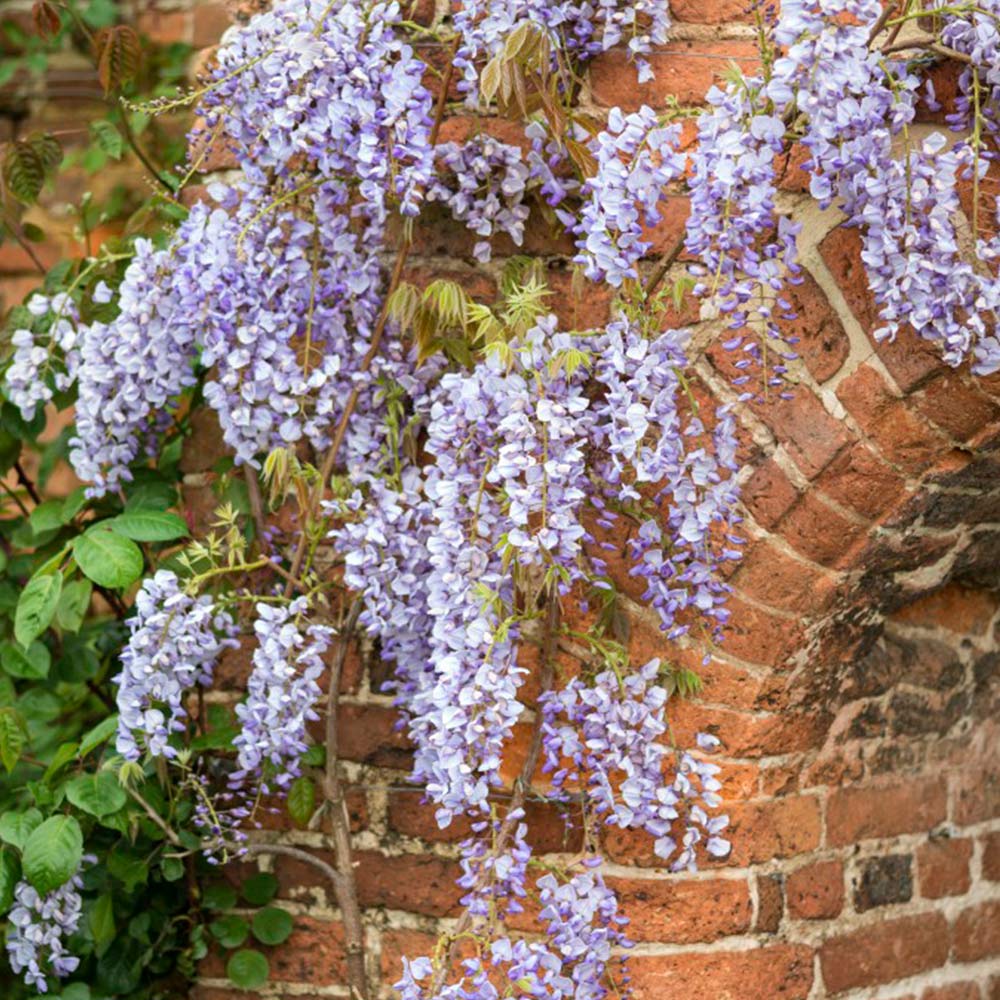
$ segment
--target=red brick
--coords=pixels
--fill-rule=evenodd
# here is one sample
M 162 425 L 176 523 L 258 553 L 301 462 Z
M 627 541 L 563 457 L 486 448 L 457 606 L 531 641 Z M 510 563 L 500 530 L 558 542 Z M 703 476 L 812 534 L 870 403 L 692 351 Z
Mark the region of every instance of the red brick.
M 671 715 L 672 738 L 681 746 L 693 746 L 697 732 L 707 732 L 719 738 L 727 755 L 742 758 L 754 758 L 795 752 L 810 749 L 822 742 L 826 732 L 825 720 L 816 713 L 788 712 L 775 714 L 739 712 L 720 707 L 708 707 L 686 700 L 677 702 Z
M 199 2 L 194 6 L 191 43 L 194 48 L 201 48 L 218 42 L 222 34 L 232 22 L 228 12 L 223 4 Z
M 956 920 L 953 929 L 953 959 L 960 962 L 973 962 L 1000 954 L 1000 901 L 991 901 L 962 911 Z
M 438 941 L 438 935 L 407 929 L 395 929 L 389 928 L 382 933 L 380 963 L 383 981 L 389 983 L 398 981 L 402 968 L 403 957 L 410 959 L 418 956 L 431 955 Z
M 786 884 L 786 898 L 790 916 L 807 920 L 830 919 L 840 915 L 844 901 L 844 874 L 842 861 L 823 861 L 807 865 L 794 871 L 788 876 Z
M 677 41 L 653 53 L 648 59 L 656 77 L 647 84 L 637 84 L 634 64 L 620 47 L 596 57 L 590 64 L 590 80 L 593 99 L 603 106 L 619 106 L 626 110 L 635 110 L 643 103 L 657 108 L 665 106 L 668 97 L 674 97 L 682 104 L 702 103 L 708 90 L 730 62 L 734 61 L 750 73 L 759 68 L 760 58 L 755 44 L 744 40 L 699 41 Z
M 778 399 L 753 406 L 758 416 L 768 425 L 783 444 L 789 456 L 808 478 L 815 478 L 850 440 L 850 434 L 841 421 L 837 420 L 828 413 L 819 400 L 807 387 L 799 386 L 790 399 Z
M 395 727 L 399 715 L 395 710 L 379 705 L 358 706 L 341 703 L 338 715 L 340 754 L 342 758 L 378 766 L 408 769 L 411 762 L 411 745 L 405 731 Z M 323 726 L 322 720 L 317 726 Z
M 752 904 L 748 885 L 744 879 L 682 880 L 672 875 L 659 879 L 608 879 L 609 884 L 618 894 L 624 913 L 630 920 L 628 933 L 634 940 L 682 944 L 713 941 L 725 936 L 743 933 L 750 928 Z
M 137 28 L 140 33 L 146 36 L 157 45 L 165 45 L 175 42 L 189 43 L 190 37 L 191 16 L 190 12 L 176 11 L 174 12 L 155 12 L 142 14 L 138 21 Z
M 925 417 L 946 431 L 958 441 L 968 441 L 1000 415 L 1000 408 L 976 386 L 968 384 L 959 374 L 948 370 L 932 380 L 915 398 L 915 404 Z
M 698 24 L 727 24 L 752 20 L 746 0 L 716 0 L 712 4 L 699 3 L 695 0 L 671 0 L 670 9 L 675 20 L 682 22 L 690 22 Z
M 467 837 L 472 833 L 469 821 L 459 818 L 442 830 L 435 820 L 436 805 L 422 801 L 422 789 L 414 788 L 413 792 L 397 790 L 389 793 L 388 804 L 388 822 L 391 829 L 405 836 L 417 837 L 430 842 L 451 842 Z M 536 853 L 568 853 L 582 848 L 582 833 L 579 807 L 568 806 L 564 808 L 531 800 L 525 807 L 528 830 L 527 840 Z
M 811 949 L 804 946 L 783 944 L 771 947 L 706 954 L 693 953 L 664 956 L 636 956 L 629 961 L 635 1000 L 691 1000 L 698 997 L 714 1000 L 805 1000 L 813 984 L 813 957 Z
M 806 493 L 782 522 L 779 529 L 783 537 L 795 550 L 816 563 L 834 568 L 847 568 L 853 566 L 867 533 L 866 527 L 846 518 L 813 493 Z
M 927 988 L 921 995 L 921 1000 L 980 1000 L 981 995 L 977 984 L 972 982 L 948 984 L 944 986 Z
M 746 661 L 777 667 L 799 648 L 804 640 L 804 633 L 800 623 L 752 606 L 735 595 L 728 601 L 730 620 L 725 631 L 725 648 L 727 653 Z
M 944 781 L 939 778 L 921 778 L 894 784 L 840 789 L 834 791 L 829 798 L 827 810 L 827 830 L 829 843 L 835 846 L 849 845 L 864 839 L 893 837 L 902 834 L 929 830 L 943 821 L 946 814 L 946 790 Z
M 905 480 L 891 469 L 869 446 L 860 443 L 838 455 L 818 479 L 816 485 L 826 496 L 862 516 L 873 520 L 899 501 L 905 493 Z
M 754 930 L 758 933 L 774 934 L 779 930 L 783 916 L 784 908 L 784 878 L 780 873 L 770 875 L 758 875 L 756 879 L 757 887 L 758 909 L 757 915 L 754 925 Z
M 773 530 L 783 515 L 794 505 L 800 493 L 773 459 L 769 459 L 757 466 L 742 489 L 741 498 L 743 504 L 760 525 L 769 530 Z
M 798 337 L 798 343 L 792 348 L 797 352 L 816 381 L 822 383 L 832 377 L 841 367 L 849 354 L 850 344 L 842 324 L 818 284 L 807 272 L 803 272 L 802 284 L 787 286 L 785 293 L 798 319 L 783 322 L 783 332 Z
M 955 778 L 954 820 L 960 825 L 966 826 L 985 821 L 1000 816 L 1000 759 L 995 758 L 968 762 L 960 769 Z
M 991 881 L 1000 882 L 1000 831 L 988 833 L 983 840 L 982 851 L 982 871 L 985 878 Z
M 972 841 L 968 839 L 939 838 L 922 845 L 917 852 L 918 873 L 921 895 L 927 898 L 938 898 L 947 896 L 962 895 L 968 891 L 970 884 L 969 863 L 972 853 Z
M 787 555 L 769 541 L 762 541 L 753 545 L 742 561 L 732 581 L 739 591 L 775 608 L 788 611 L 819 613 L 832 599 L 835 580 L 830 574 Z
M 984 635 L 991 625 L 998 609 L 997 597 L 990 592 L 965 586 L 958 583 L 948 583 L 908 604 L 894 613 L 893 619 L 910 625 L 944 628 L 958 635 Z
M 733 803 L 726 808 L 732 822 L 725 835 L 734 846 L 726 864 L 739 865 L 764 862 L 774 858 L 793 857 L 815 849 L 819 846 L 821 834 L 821 818 L 819 800 L 813 796 L 789 796 L 769 801 Z
M 902 918 L 894 921 L 883 921 L 826 941 L 820 948 L 821 971 L 828 991 L 835 994 L 850 989 L 870 987 L 900 979 L 943 965 L 948 957 L 948 928 L 944 917 L 936 912 L 918 916 Z

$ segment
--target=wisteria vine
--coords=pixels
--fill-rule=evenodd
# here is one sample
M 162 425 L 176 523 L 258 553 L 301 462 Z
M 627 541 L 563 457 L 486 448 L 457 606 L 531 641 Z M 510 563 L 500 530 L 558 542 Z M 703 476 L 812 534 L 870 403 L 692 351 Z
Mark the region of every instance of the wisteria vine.
M 875 0 L 792 0 L 757 10 L 762 70 L 712 87 L 684 149 L 680 110 L 581 111 L 575 100 L 588 59 L 623 44 L 643 82 L 670 26 L 665 0 L 542 3 L 466 0 L 447 24 L 414 25 L 395 2 L 280 0 L 226 36 L 200 90 L 148 109 L 196 103 L 188 178 L 212 150 L 233 157 L 240 179 L 213 179 L 170 233 L 89 262 L 68 292 L 31 297 L 4 374 L 3 393 L 26 421 L 63 396 L 76 406 L 68 458 L 94 504 L 111 503 L 176 440 L 193 400 L 213 410 L 235 467 L 244 471 L 250 517 L 223 506 L 212 532 L 154 566 L 135 596 L 115 682 L 122 781 L 154 773 L 176 796 L 188 796 L 195 848 L 168 825 L 169 843 L 217 863 L 270 848 L 252 835 L 263 811 L 294 792 L 325 724 L 324 794 L 337 856 L 331 879 L 344 917 L 353 994 L 370 997 L 336 742 L 338 684 L 348 647 L 360 630 L 392 669 L 387 685 L 414 751 L 412 777 L 444 827 L 463 819 L 462 915 L 431 955 L 407 957 L 396 986 L 404 1000 L 485 1000 L 502 996 L 598 999 L 627 989 L 625 920 L 601 872 L 602 828 L 643 830 L 664 866 L 679 872 L 728 853 L 713 735 L 681 748 L 669 741 L 669 692 L 697 683 L 670 662 L 671 651 L 724 641 L 727 563 L 740 559 L 736 406 L 748 395 L 787 390 L 795 355 L 789 287 L 800 280 L 796 225 L 777 195 L 793 147 L 804 149 L 811 196 L 859 229 L 883 339 L 911 330 L 982 374 L 1000 369 L 997 207 L 981 207 L 1000 132 L 1000 6 L 995 2 L 886 7 Z M 61 941 L 79 922 L 79 876 L 45 897 L 21 882 L 7 942 L 12 964 L 38 991 L 77 967 Z M 419 287 L 406 268 L 424 212 L 446 213 L 470 232 L 475 267 L 506 254 L 493 300 L 446 279 Z M 599 328 L 573 329 L 554 310 L 541 261 L 511 255 L 537 217 L 571 241 L 583 293 L 608 285 L 614 304 Z M 671 300 L 689 289 L 722 319 L 736 375 L 729 405 L 701 404 L 690 332 L 665 322 Z M 220 656 L 241 646 L 253 653 L 228 746 L 211 743 L 202 711 Z M 533 855 L 525 818 L 529 798 L 565 806 L 583 831 L 583 852 L 559 865 Z M 922 69 L 940 57 L 960 62 L 959 98 L 945 128 L 917 142 L 910 133 L 919 102 L 936 103 Z M 636 665 L 614 624 L 627 592 L 653 609 L 663 632 L 664 657 Z M 682 241 L 654 261 L 652 235 L 671 195 L 685 191 L 692 205 Z M 464 139 L 438 141 L 449 110 L 474 118 Z M 519 776 L 509 778 L 510 747 L 525 730 L 528 749 Z M 517 930 L 528 897 L 538 901 L 536 934 Z M 429 36 L 446 47 L 445 70 L 424 59 Z M 936 12 L 933 35 L 917 19 Z

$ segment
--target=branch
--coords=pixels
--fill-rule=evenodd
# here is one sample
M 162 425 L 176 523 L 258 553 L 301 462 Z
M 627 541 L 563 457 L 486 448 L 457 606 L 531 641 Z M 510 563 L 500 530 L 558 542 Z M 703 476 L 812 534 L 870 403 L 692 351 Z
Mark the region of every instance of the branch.
M 326 759 L 324 787 L 324 797 L 330 808 L 338 878 L 334 885 L 337 900 L 343 919 L 348 980 L 352 996 L 367 1000 L 370 996 L 365 968 L 364 931 L 353 864 L 349 816 L 339 771 L 337 716 L 341 678 L 349 644 L 353 636 L 362 607 L 361 598 L 355 598 L 339 635 L 335 658 L 331 668 L 328 694 L 325 733 Z
M 268 854 L 280 856 L 286 856 L 312 866 L 321 872 L 329 879 L 336 889 L 341 884 L 341 876 L 339 872 L 326 862 L 307 851 L 286 845 L 257 842 L 244 844 L 244 849 L 247 855 L 260 854 Z
M 648 299 L 656 290 L 669 270 L 677 260 L 683 250 L 686 238 L 682 235 L 667 253 L 645 287 L 645 295 Z
M 138 803 L 149 818 L 155 825 L 159 827 L 173 846 L 181 848 L 184 846 L 179 836 L 144 798 L 139 793 L 130 787 L 126 787 L 128 794 Z

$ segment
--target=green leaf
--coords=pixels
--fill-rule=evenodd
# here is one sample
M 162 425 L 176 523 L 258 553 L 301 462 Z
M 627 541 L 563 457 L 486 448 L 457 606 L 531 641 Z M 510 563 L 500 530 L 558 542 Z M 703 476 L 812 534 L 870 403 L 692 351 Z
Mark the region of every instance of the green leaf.
M 138 542 L 150 542 L 167 541 L 183 537 L 188 534 L 187 524 L 182 518 L 173 513 L 144 510 L 126 512 L 105 522 L 115 533 Z
M 88 984 L 76 982 L 64 986 L 58 1000 L 92 1000 L 92 995 Z
M 15 614 L 14 627 L 15 638 L 25 648 L 29 647 L 33 641 L 47 629 L 56 612 L 62 589 L 62 575 L 58 573 L 32 576 L 21 593 Z
M 266 982 L 270 974 L 269 964 L 265 956 L 259 952 L 247 949 L 243 949 L 233 954 L 229 960 L 226 967 L 227 974 L 231 982 L 239 988 L 249 990 L 256 989 Z
M 50 781 L 52 777 L 60 771 L 63 767 L 77 756 L 78 750 L 78 746 L 75 741 L 61 743 L 48 766 L 43 776 L 43 781 Z
M 316 797 L 316 789 L 313 780 L 306 776 L 301 776 L 292 783 L 287 796 L 287 808 L 289 815 L 297 825 L 304 826 L 309 822 L 315 809 Z
M 36 641 L 31 643 L 27 650 L 23 650 L 13 642 L 5 641 L 0 646 L 0 665 L 9 676 L 29 680 L 39 680 L 47 678 L 51 664 L 51 657 L 46 645 Z
M 224 948 L 238 948 L 244 944 L 249 933 L 249 925 L 245 919 L 236 915 L 225 915 L 210 923 L 209 930 Z
M 85 487 L 80 486 L 73 490 L 62 502 L 61 517 L 63 524 L 69 524 L 80 510 L 84 508 L 88 501 Z
M 17 200 L 25 204 L 31 204 L 36 201 L 44 183 L 46 171 L 44 160 L 28 141 L 9 143 L 3 165 L 3 178 L 9 190 Z
M 253 906 L 265 906 L 275 895 L 278 888 L 278 883 L 276 878 L 273 874 L 265 872 L 248 877 L 244 882 L 241 888 L 244 899 Z
M 275 907 L 269 907 L 257 912 L 252 919 L 252 930 L 255 937 L 261 944 L 272 946 L 278 945 L 286 941 L 293 931 L 294 923 L 292 916 L 285 910 Z
M 107 771 L 101 771 L 94 774 L 79 775 L 65 785 L 66 796 L 73 805 L 85 812 L 96 817 L 100 817 L 116 812 L 124 806 L 127 800 L 127 796 L 115 777 Z
M 208 886 L 204 889 L 202 901 L 205 908 L 217 910 L 224 910 L 229 909 L 236 905 L 237 899 L 236 891 L 228 884 L 221 883 Z
M 135 857 L 118 850 L 108 854 L 107 864 L 108 870 L 114 877 L 123 882 L 127 891 L 132 892 L 138 885 L 147 883 L 149 872 L 149 866 L 145 857 Z
M 82 758 L 98 747 L 104 744 L 117 729 L 118 723 L 118 715 L 116 714 L 105 719 L 84 735 L 80 742 L 79 755 Z
M 74 633 L 79 631 L 88 610 L 92 594 L 92 584 L 87 580 L 73 580 L 63 585 L 58 605 L 55 614 L 55 623 L 63 632 Z
M 110 893 L 104 893 L 96 902 L 89 915 L 89 924 L 97 950 L 98 955 L 103 954 L 109 944 L 115 939 L 116 931 L 114 916 L 113 900 Z
M 170 882 L 178 881 L 184 876 L 185 870 L 183 862 L 178 858 L 169 857 L 162 860 L 160 864 L 160 868 L 165 881 Z
M 85 575 L 99 585 L 112 588 L 126 588 L 136 581 L 143 573 L 143 556 L 138 546 L 132 541 L 112 531 L 102 523 L 91 528 L 74 540 L 73 547 L 76 560 Z
M 90 123 L 90 132 L 92 137 L 97 143 L 101 150 L 110 157 L 116 160 L 120 159 L 123 154 L 125 146 L 124 140 L 118 130 L 109 120 L 97 120 Z
M 0 709 L 0 761 L 8 773 L 12 772 L 17 763 L 26 742 L 26 736 L 17 714 L 12 708 Z
M 75 874 L 81 862 L 83 846 L 82 832 L 78 823 L 73 817 L 58 815 L 51 817 L 35 829 L 29 836 L 23 848 L 22 863 L 25 877 L 39 893 L 45 894 L 61 886 Z
M 33 532 L 37 535 L 61 528 L 64 523 L 62 516 L 63 500 L 49 500 L 41 504 L 32 511 L 29 519 Z
M 23 848 L 29 836 L 42 822 L 42 815 L 36 808 L 31 808 L 22 812 L 4 812 L 0 817 L 0 840 L 19 850 Z
M 13 901 L 14 891 L 15 886 L 20 877 L 20 866 L 16 854 L 8 848 L 0 848 L 0 913 L 6 913 Z

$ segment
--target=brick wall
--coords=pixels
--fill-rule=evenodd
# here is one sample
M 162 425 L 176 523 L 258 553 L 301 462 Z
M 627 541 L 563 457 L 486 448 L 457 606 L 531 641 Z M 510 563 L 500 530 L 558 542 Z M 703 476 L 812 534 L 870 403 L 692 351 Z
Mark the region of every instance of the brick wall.
M 638 1000 L 817 1000 L 998 1000 L 1000 996 L 1000 651 L 1000 379 L 979 380 L 941 366 L 932 350 L 909 339 L 879 347 L 872 338 L 876 315 L 863 278 L 856 235 L 805 196 L 793 169 L 780 197 L 803 226 L 804 283 L 796 289 L 802 357 L 793 399 L 743 407 L 747 556 L 733 576 L 732 624 L 727 641 L 704 670 L 701 696 L 674 707 L 678 740 L 705 728 L 723 739 L 725 792 L 733 819 L 731 856 L 693 876 L 669 875 L 658 869 L 647 840 L 613 831 L 605 838 L 610 872 L 632 920 L 634 991 Z M 341 723 L 371 970 L 386 985 L 397 977 L 400 954 L 425 953 L 442 923 L 456 913 L 457 831 L 440 832 L 417 794 L 404 788 L 411 753 L 379 688 L 385 667 L 359 647 L 343 702 Z M 655 59 L 656 81 L 641 88 L 615 51 L 594 62 L 585 99 L 598 106 L 699 100 L 728 57 L 751 64 L 754 48 L 738 2 L 677 0 L 675 40 Z M 298 929 L 272 956 L 274 997 L 345 997 L 342 940 L 330 892 L 312 869 L 282 858 L 260 863 L 275 870 Z M 414 281 L 446 273 L 487 297 L 501 260 L 485 269 L 471 264 L 471 235 L 444 222 L 421 231 L 411 269 Z M 147 31 L 207 44 L 224 24 L 220 4 L 163 6 L 144 21 Z M 217 444 L 204 420 L 185 455 L 187 504 L 196 518 L 209 514 Z M 687 650 L 667 647 L 650 613 L 634 604 L 629 639 L 634 659 L 693 657 Z M 534 806 L 530 818 L 537 851 L 572 853 L 576 838 L 557 811 Z M 697 394 L 727 399 L 726 356 L 709 346 L 697 366 Z M 529 234 L 529 250 L 545 252 L 553 288 L 569 290 L 566 246 L 540 231 Z M 235 1000 L 218 961 L 205 964 L 196 1000 Z M 271 835 L 331 858 L 325 831 L 284 829 Z M 686 205 L 677 198 L 657 236 L 657 247 L 670 246 L 682 226 Z M 593 295 L 571 322 L 600 323 L 607 302 Z M 247 666 L 246 655 L 228 660 L 220 673 L 237 688 Z M 697 327 L 707 345 L 719 330 L 710 318 Z M 445 138 L 464 126 L 457 120 L 446 124 Z

